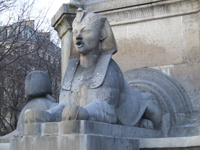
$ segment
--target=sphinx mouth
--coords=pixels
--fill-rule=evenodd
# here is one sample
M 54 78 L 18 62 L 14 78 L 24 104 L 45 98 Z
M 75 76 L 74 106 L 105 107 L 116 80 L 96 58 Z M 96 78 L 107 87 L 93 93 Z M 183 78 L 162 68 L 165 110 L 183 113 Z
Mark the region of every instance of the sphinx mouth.
M 78 48 L 82 47 L 83 46 L 83 42 L 79 41 L 78 41 L 75 43 Z

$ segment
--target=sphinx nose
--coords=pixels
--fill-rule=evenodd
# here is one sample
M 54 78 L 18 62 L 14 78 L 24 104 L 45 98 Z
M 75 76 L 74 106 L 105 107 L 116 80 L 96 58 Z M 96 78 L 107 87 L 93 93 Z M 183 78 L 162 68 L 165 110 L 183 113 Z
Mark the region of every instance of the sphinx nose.
M 82 36 L 79 32 L 76 37 L 76 40 L 82 40 Z

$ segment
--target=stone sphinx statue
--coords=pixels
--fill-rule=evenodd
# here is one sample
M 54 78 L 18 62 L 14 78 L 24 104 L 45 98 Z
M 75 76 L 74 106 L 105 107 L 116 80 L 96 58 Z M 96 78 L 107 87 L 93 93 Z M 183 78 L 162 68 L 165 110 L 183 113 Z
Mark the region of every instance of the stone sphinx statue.
M 97 14 L 85 11 L 79 8 L 72 25 L 73 27 L 73 39 L 76 49 L 79 54 L 78 56 L 70 56 L 67 69 L 63 79 L 59 100 L 59 104 L 55 104 L 54 102 L 48 101 L 48 103 L 44 103 L 44 101 L 38 101 L 38 105 L 44 105 L 55 106 L 53 107 L 45 107 L 48 109 L 29 108 L 21 113 L 24 117 L 24 123 L 41 122 L 52 122 L 66 120 L 89 120 L 115 124 L 118 124 L 132 126 L 136 126 L 154 129 L 159 129 L 161 122 L 161 112 L 155 100 L 157 98 L 152 94 L 143 92 L 139 90 L 133 90 L 124 79 L 122 73 L 116 62 L 110 57 L 117 52 L 117 48 L 114 36 L 111 28 L 106 18 Z M 22 120 L 19 124 L 23 124 Z
M 27 101 L 25 106 L 22 110 L 20 114 L 20 116 L 18 120 L 18 126 L 19 128 L 21 124 L 24 124 L 24 113 L 29 110 L 34 108 L 35 110 L 35 112 L 42 113 L 40 112 L 46 113 L 42 111 L 45 110 L 47 110 L 53 108 L 57 105 L 56 100 L 52 97 L 51 96 L 52 90 L 51 86 L 51 82 L 49 76 L 46 72 L 42 71 L 32 71 L 26 76 L 25 83 L 25 96 Z M 40 122 L 44 122 L 50 119 L 46 118 L 51 116 L 47 116 L 45 117 L 33 118 L 36 119 L 42 119 L 40 120 L 35 120 L 33 121 Z M 36 116 L 38 116 L 37 114 Z

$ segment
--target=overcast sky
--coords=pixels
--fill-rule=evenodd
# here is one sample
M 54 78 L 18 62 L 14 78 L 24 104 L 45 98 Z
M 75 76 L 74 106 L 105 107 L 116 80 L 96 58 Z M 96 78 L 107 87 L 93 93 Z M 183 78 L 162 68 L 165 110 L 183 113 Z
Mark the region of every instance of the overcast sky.
M 46 12 L 48 8 L 48 12 L 46 18 L 47 20 L 48 18 L 49 22 L 56 13 L 62 5 L 62 4 L 67 3 L 71 2 L 70 1 L 70 0 L 17 0 L 17 3 L 15 3 L 16 9 L 19 9 L 20 11 L 20 5 L 23 6 L 22 4 L 26 3 L 27 1 L 30 4 L 34 1 L 34 9 L 35 13 L 34 14 L 32 10 L 32 13 L 30 17 L 30 19 L 32 19 L 38 16 L 38 14 L 36 14 L 42 10 L 44 10 L 44 12 Z M 11 15 L 11 16 L 16 14 L 15 11 L 14 7 L 11 7 L 11 9 L 7 9 L 9 10 L 3 12 L 3 14 L 0 14 L 0 23 L 2 22 L 6 22 L 7 24 L 7 20 L 5 19 L 9 19 L 10 13 Z M 25 19 L 24 17 L 23 19 Z
M 52 15 L 56 15 L 55 14 L 62 5 L 64 3 L 68 3 L 71 1 L 69 0 L 35 0 L 37 1 L 37 5 L 38 7 L 42 7 L 42 8 L 46 6 L 48 6 L 46 7 L 50 6 L 50 9 L 47 17 L 50 19 L 54 16 Z

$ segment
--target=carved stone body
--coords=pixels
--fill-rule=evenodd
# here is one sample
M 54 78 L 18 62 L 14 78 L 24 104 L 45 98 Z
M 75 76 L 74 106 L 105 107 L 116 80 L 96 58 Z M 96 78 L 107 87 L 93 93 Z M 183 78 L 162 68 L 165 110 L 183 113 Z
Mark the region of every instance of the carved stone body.
M 69 60 L 68 66 L 63 80 L 62 87 L 59 99 L 59 104 L 54 107 L 47 110 L 31 110 L 25 111 L 24 119 L 25 123 L 38 122 L 60 121 L 62 116 L 62 120 L 89 120 L 134 126 L 139 126 L 147 128 L 158 128 L 161 122 L 161 117 L 162 115 L 158 105 L 154 102 L 155 98 L 152 94 L 147 93 L 145 94 L 141 91 L 132 89 L 124 79 L 121 71 L 117 64 L 111 59 L 112 55 L 117 52 L 117 47 L 112 30 L 106 18 L 98 14 L 86 12 L 79 8 L 76 17 L 73 23 L 73 41 L 79 55 L 71 57 Z M 148 102 L 144 102 L 143 100 L 149 100 Z M 145 119 L 141 120 L 143 116 Z
M 90 117 L 87 119 L 111 123 L 116 123 L 117 119 L 123 124 L 128 125 L 132 125 L 132 126 L 136 125 L 141 118 L 145 111 L 146 105 L 140 101 L 142 98 L 141 94 L 142 92 L 138 90 L 133 90 L 124 80 L 122 73 L 120 69 L 116 63 L 111 59 L 108 62 L 108 68 L 104 68 L 106 71 L 105 78 L 102 74 L 103 70 L 97 74 L 99 74 L 99 78 L 92 78 L 95 73 L 95 69 L 98 70 L 97 66 L 98 67 L 102 67 L 100 64 L 100 60 L 96 65 L 89 68 L 84 68 L 79 65 L 79 63 L 74 63 L 73 61 L 79 62 L 79 59 L 72 60 L 69 64 L 70 68 L 77 68 L 73 76 L 75 76 L 71 82 L 66 82 L 67 73 L 63 80 L 63 85 L 62 90 L 60 96 L 60 102 L 66 105 L 76 105 L 84 107 L 88 112 Z M 91 88 L 90 85 L 92 84 L 91 81 L 96 82 L 95 80 L 102 80 L 103 77 L 103 83 L 99 87 Z M 106 55 L 102 55 L 105 59 L 106 59 Z M 71 88 L 65 88 L 71 85 Z M 72 62 L 75 65 L 72 66 Z

